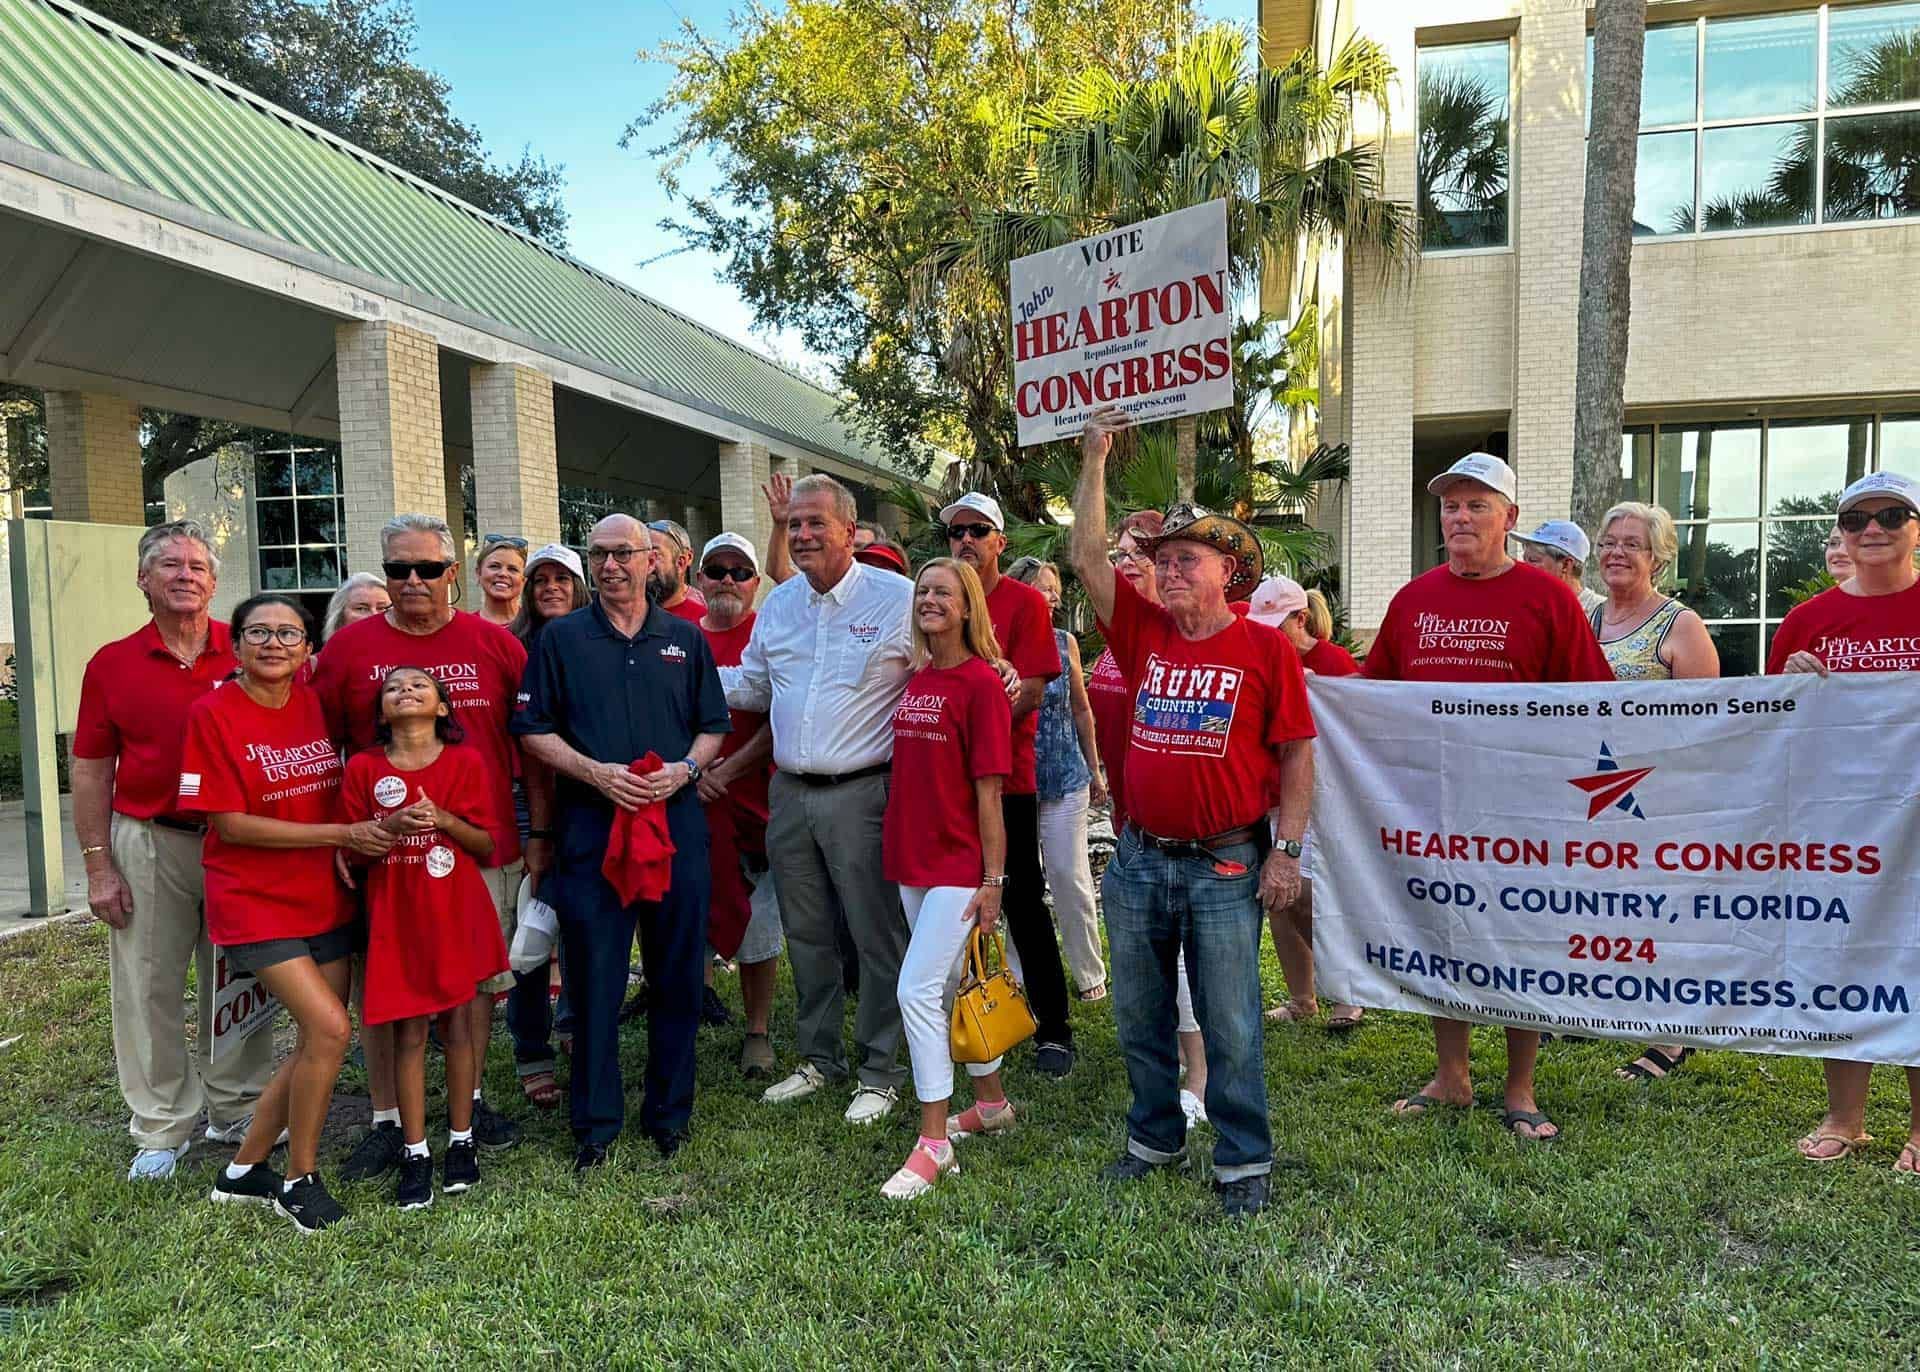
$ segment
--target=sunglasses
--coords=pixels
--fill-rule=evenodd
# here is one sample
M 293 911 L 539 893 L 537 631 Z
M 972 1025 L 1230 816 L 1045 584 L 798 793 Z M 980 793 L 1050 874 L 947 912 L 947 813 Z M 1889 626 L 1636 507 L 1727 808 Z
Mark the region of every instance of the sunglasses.
M 490 548 L 498 545 L 503 545 L 525 551 L 528 546 L 528 541 L 525 537 L 505 535 L 494 533 L 483 534 L 482 541 L 483 546 Z
M 1836 523 L 1846 533 L 1858 534 L 1864 532 L 1870 523 L 1878 524 L 1881 529 L 1892 532 L 1899 529 L 1916 516 L 1913 510 L 1903 505 L 1893 505 L 1871 513 L 1859 510 L 1851 510 L 1837 516 Z
M 971 538 L 975 541 L 983 541 L 997 531 L 990 523 L 981 522 L 968 524 L 956 524 L 948 526 L 948 538 L 955 541 Z
M 709 580 L 718 581 L 729 579 L 737 583 L 743 583 L 757 575 L 753 569 L 743 566 L 723 566 L 716 563 L 701 567 L 701 575 Z
M 391 581 L 404 582 L 416 574 L 422 582 L 429 582 L 444 576 L 453 565 L 452 561 L 435 560 L 431 561 L 383 561 L 381 565 L 386 578 Z

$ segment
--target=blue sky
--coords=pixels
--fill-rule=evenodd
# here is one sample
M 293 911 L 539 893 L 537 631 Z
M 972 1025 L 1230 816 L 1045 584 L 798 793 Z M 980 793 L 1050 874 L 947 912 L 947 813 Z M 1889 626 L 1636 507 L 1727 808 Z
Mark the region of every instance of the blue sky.
M 575 256 L 717 329 L 790 361 L 807 360 L 796 339 L 754 335 L 750 311 L 720 276 L 716 259 L 689 251 L 642 266 L 679 245 L 674 236 L 656 227 L 670 209 L 647 148 L 665 140 L 664 130 L 644 134 L 625 152 L 617 145 L 621 131 L 665 89 L 669 69 L 637 57 L 677 31 L 680 15 L 694 17 L 711 36 L 725 32 L 722 5 L 692 0 L 546 0 L 547 18 L 529 24 L 525 0 L 413 0 L 417 26 L 416 60 L 450 80 L 454 111 L 480 129 L 500 160 L 515 161 L 522 146 L 565 166 L 570 245 Z M 1208 17 L 1251 20 L 1255 0 L 1201 0 L 1200 8 Z

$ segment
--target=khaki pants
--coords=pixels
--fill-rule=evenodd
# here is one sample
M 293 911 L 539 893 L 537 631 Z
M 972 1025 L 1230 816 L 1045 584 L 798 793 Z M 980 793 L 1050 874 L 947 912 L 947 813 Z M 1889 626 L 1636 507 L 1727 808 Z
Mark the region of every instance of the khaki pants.
M 481 869 L 494 904 L 502 935 L 510 949 L 517 927 L 517 895 L 525 870 L 523 859 L 516 859 L 512 864 Z M 495 994 L 513 989 L 518 980 L 511 969 L 479 983 L 478 993 Z
M 273 1033 L 259 1031 L 216 1066 L 211 1060 L 212 1016 L 216 982 L 215 955 L 202 918 L 203 878 L 200 837 L 114 814 L 110 842 L 113 858 L 132 896 L 133 910 L 127 929 L 110 930 L 110 969 L 113 1039 L 120 1088 L 131 1113 L 129 1132 L 141 1148 L 177 1149 L 190 1139 L 203 1106 L 214 1124 L 229 1125 L 250 1113 L 273 1073 Z M 192 1061 L 186 1043 L 184 991 L 189 961 L 195 967 L 198 1022 Z

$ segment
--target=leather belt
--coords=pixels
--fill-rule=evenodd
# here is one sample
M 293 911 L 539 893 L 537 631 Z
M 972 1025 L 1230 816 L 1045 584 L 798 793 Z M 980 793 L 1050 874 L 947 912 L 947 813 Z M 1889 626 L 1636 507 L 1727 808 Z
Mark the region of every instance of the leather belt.
M 1256 826 L 1250 825 L 1199 838 L 1171 838 L 1154 835 L 1129 820 L 1127 826 L 1144 845 L 1161 851 L 1206 853 L 1214 848 L 1258 841 L 1260 832 Z
M 188 820 L 172 815 L 156 815 L 151 817 L 150 822 L 158 827 L 188 834 L 203 835 L 207 832 L 206 822 Z
M 785 776 L 801 784 L 813 787 L 831 787 L 874 777 L 890 775 L 891 763 L 885 763 L 840 774 L 816 774 L 793 771 L 779 771 L 777 775 Z

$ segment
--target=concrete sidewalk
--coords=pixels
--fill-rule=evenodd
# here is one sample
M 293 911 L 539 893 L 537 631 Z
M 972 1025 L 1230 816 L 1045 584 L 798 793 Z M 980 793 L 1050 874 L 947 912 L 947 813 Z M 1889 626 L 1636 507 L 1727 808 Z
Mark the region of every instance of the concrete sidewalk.
M 23 801 L 0 803 L 0 939 L 23 928 L 44 926 L 46 920 L 30 918 L 26 829 Z M 65 852 L 68 911 L 86 914 L 86 881 L 77 839 L 73 833 L 71 798 L 63 796 L 61 828 Z

